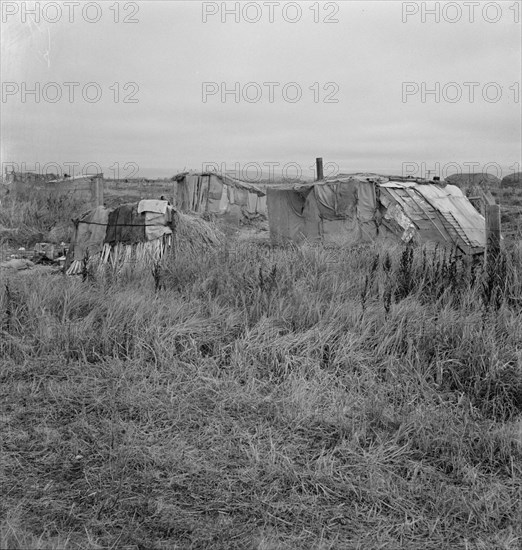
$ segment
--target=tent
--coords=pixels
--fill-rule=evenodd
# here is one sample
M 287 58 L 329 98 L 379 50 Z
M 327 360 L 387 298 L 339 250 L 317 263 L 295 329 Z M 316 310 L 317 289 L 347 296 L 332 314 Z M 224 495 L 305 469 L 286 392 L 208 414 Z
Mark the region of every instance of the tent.
M 349 244 L 385 239 L 396 241 L 425 243 L 436 242 L 454 245 L 464 253 L 482 252 L 485 246 L 485 220 L 474 208 L 458 187 L 440 182 L 409 178 L 384 176 L 373 174 L 351 174 L 304 184 L 270 186 L 267 191 L 267 205 L 271 240 L 275 243 L 311 241 L 326 243 Z
M 123 204 L 111 210 L 101 205 L 86 213 L 78 219 L 74 220 L 75 230 L 65 267 L 66 274 L 72 275 L 81 273 L 85 262 L 97 261 L 101 264 L 108 263 L 115 266 L 131 263 L 157 261 L 162 257 L 166 247 L 171 246 L 174 221 L 174 209 L 165 200 L 143 200 L 136 203 Z
M 173 181 L 177 181 L 176 205 L 183 212 L 210 213 L 222 216 L 228 221 L 236 223 L 242 221 L 254 219 L 260 216 L 266 216 L 266 193 L 253 184 L 235 179 L 223 174 L 208 172 L 199 173 L 185 172 L 173 177 Z

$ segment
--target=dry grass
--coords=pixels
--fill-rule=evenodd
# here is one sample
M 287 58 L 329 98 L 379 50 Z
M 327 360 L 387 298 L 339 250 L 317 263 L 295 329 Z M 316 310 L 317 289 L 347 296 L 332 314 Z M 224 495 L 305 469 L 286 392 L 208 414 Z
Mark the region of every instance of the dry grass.
M 175 214 L 174 224 L 175 230 L 175 250 L 177 254 L 181 254 L 185 257 L 197 257 L 198 255 L 207 254 L 224 246 L 226 241 L 225 236 L 221 230 L 215 225 L 195 216 L 188 215 L 178 211 Z
M 63 241 L 68 242 L 72 235 L 72 229 L 71 218 L 86 209 L 82 203 L 65 196 L 55 199 L 44 193 L 34 192 L 29 201 L 20 201 L 10 195 L 3 197 L 0 209 L 0 245 L 16 247 L 21 246 L 32 246 L 38 242 L 50 242 L 58 244 Z
M 383 250 L 378 247 L 331 251 L 308 247 L 285 250 L 231 242 L 203 252 L 183 246 L 162 266 L 160 286 L 150 271 L 81 280 L 43 273 L 5 278 L 0 290 L 2 435 L 2 548 L 189 548 L 328 549 L 339 548 L 515 550 L 521 545 L 522 435 L 522 248 L 509 249 L 495 274 L 438 251 Z

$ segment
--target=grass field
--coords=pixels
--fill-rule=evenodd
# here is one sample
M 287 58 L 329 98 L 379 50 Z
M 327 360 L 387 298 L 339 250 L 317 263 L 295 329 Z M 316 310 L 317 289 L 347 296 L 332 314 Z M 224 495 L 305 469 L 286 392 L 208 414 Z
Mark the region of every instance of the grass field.
M 508 242 L 495 270 L 486 273 L 480 262 L 463 261 L 439 250 L 370 246 L 349 250 L 328 250 L 310 247 L 283 249 L 232 241 L 225 247 L 197 254 L 192 247 L 181 247 L 155 270 L 88 272 L 84 278 L 39 272 L 2 273 L 0 296 L 1 487 L 1 548 L 18 549 L 134 548 L 139 549 L 238 548 L 277 549 L 405 549 L 519 550 L 522 539 L 522 246 Z M 21 213 L 1 213 L 4 226 Z

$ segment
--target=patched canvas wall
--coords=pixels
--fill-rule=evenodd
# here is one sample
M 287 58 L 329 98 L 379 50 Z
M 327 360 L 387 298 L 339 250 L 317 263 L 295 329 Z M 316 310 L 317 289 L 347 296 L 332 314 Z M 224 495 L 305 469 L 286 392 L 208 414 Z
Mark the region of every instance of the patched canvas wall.
M 176 203 L 182 211 L 200 213 L 207 212 L 224 216 L 226 220 L 231 219 L 234 223 L 246 216 L 266 215 L 266 196 L 260 196 L 261 191 L 251 192 L 248 184 L 214 174 L 187 174 L 178 179 Z
M 299 242 L 303 241 L 346 244 L 369 240 L 375 237 L 377 228 L 374 218 L 377 204 L 374 186 L 372 183 L 361 183 L 355 180 L 346 181 L 324 182 L 309 185 L 269 188 L 267 194 L 268 213 L 272 242 L 290 241 Z
M 307 196 L 311 189 L 301 192 L 297 192 L 293 189 L 273 188 L 267 188 L 267 207 L 271 238 L 275 242 L 285 242 L 290 241 L 299 242 L 303 240 L 306 235 L 304 211 Z

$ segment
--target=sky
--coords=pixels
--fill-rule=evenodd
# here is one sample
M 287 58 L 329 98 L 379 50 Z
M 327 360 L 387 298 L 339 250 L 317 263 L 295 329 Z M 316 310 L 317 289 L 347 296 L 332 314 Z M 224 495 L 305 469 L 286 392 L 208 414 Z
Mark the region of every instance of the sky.
M 320 2 L 204 2 L 188 1 L 104 2 L 18 2 L 2 0 L 0 79 L 2 83 L 0 135 L 2 171 L 8 166 L 37 171 L 95 172 L 98 165 L 107 177 L 169 177 L 184 169 L 218 168 L 249 180 L 268 176 L 313 177 L 316 156 L 324 158 L 325 172 L 380 172 L 420 176 L 471 171 L 503 176 L 521 170 L 522 130 L 521 98 L 522 30 L 520 2 L 423 2 L 368 1 Z

